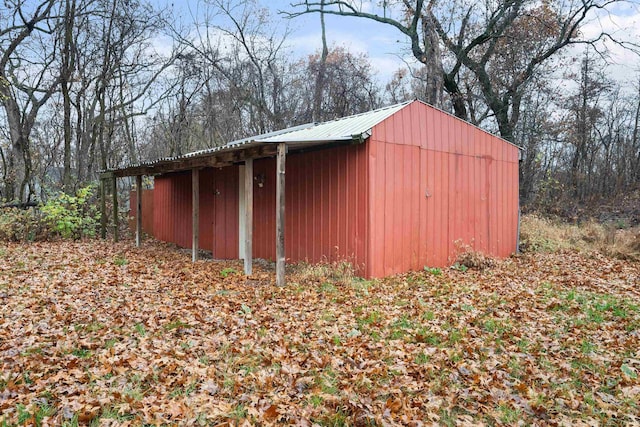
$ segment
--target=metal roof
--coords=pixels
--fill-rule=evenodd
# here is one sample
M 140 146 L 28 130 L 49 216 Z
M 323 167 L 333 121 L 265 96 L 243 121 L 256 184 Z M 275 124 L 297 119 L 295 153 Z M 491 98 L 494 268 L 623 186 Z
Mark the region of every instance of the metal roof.
M 401 103 L 370 111 L 325 122 L 304 124 L 272 132 L 236 140 L 220 146 L 192 152 L 175 158 L 184 158 L 195 157 L 212 153 L 229 151 L 238 147 L 245 147 L 262 143 L 311 143 L 358 140 L 374 126 L 395 113 L 410 103 L 411 101 Z
M 185 158 L 194 157 L 222 151 L 228 151 L 237 147 L 243 147 L 256 142 L 260 142 L 265 138 L 275 137 L 279 135 L 315 126 L 315 123 L 308 123 L 276 131 L 232 141 L 224 145 L 200 150 L 180 156 L 180 158 Z
M 402 103 L 356 115 L 351 116 L 317 124 L 300 129 L 292 129 L 288 132 L 282 132 L 275 135 L 256 138 L 256 141 L 270 143 L 293 142 L 339 141 L 359 139 L 376 125 L 409 104 L 409 102 Z
M 239 149 L 246 149 L 267 144 L 280 143 L 286 143 L 293 148 L 318 145 L 334 142 L 347 141 L 362 141 L 368 137 L 368 133 L 374 126 L 408 105 L 411 101 L 397 104 L 363 113 L 320 123 L 309 123 L 259 135 L 249 137 L 230 142 L 224 145 L 197 151 L 178 156 L 166 157 L 150 161 L 132 164 L 119 168 L 111 168 L 106 171 L 122 171 L 130 169 L 155 166 L 185 159 L 205 157 L 209 155 L 235 151 Z

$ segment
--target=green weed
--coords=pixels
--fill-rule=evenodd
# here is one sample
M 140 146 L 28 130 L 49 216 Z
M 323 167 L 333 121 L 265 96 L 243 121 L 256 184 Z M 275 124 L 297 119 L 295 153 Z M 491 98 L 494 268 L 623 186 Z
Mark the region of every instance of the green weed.
M 419 365 L 421 365 L 425 364 L 429 362 L 430 358 L 428 355 L 423 352 L 421 352 L 417 354 L 414 360 L 415 363 Z
M 229 275 L 234 274 L 234 275 L 239 273 L 238 272 L 236 269 L 232 268 L 225 268 L 220 272 L 220 276 L 223 278 L 227 278 Z
M 316 395 L 312 395 L 309 399 L 310 404 L 315 407 L 317 408 L 318 407 L 324 402 L 324 399 L 320 396 Z
M 432 268 L 425 266 L 424 269 L 424 271 L 432 275 L 436 276 L 440 276 L 442 275 L 442 271 L 441 268 Z
M 164 324 L 164 329 L 168 331 L 185 327 L 188 328 L 192 326 L 182 321 L 178 319 L 178 320 L 173 321 L 165 325 Z
M 118 266 L 124 266 L 128 264 L 128 261 L 124 256 L 120 255 L 115 258 L 114 259 L 114 264 Z
M 320 387 L 323 393 L 335 395 L 338 395 L 340 391 L 337 385 L 338 385 L 337 374 L 331 369 L 333 368 L 328 367 L 323 370 L 316 378 L 316 382 Z
M 92 354 L 90 350 L 83 348 L 79 348 L 72 350 L 71 354 L 79 358 L 90 358 Z
M 519 420 L 520 416 L 520 411 L 506 404 L 503 404 L 498 407 L 500 414 L 500 421 L 505 424 L 509 425 L 514 423 Z
M 629 378 L 634 380 L 638 378 L 638 375 L 634 369 L 630 366 L 626 364 L 622 364 L 621 367 L 621 372 Z
M 459 271 L 462 272 L 466 272 L 468 269 L 467 265 L 456 263 L 449 267 L 453 270 Z
M 146 336 L 147 333 L 145 328 L 143 324 L 139 323 L 137 323 L 134 327 L 135 332 L 139 334 L 139 335 L 143 337 Z
M 380 324 L 382 319 L 382 315 L 379 311 L 375 310 L 371 312 L 365 317 L 360 318 L 356 319 L 357 325 L 361 328 L 366 325 L 378 325 Z
M 246 418 L 248 414 L 248 412 L 244 405 L 240 404 L 239 403 L 229 415 L 229 417 L 233 419 L 238 421 L 242 420 Z

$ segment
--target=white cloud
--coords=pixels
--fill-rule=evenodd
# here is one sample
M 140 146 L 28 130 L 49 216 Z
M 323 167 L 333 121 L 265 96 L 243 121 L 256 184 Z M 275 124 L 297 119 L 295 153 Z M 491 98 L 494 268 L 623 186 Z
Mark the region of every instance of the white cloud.
M 386 54 L 388 55 L 371 57 L 370 59 L 373 69 L 377 71 L 377 78 L 380 83 L 387 84 L 392 78 L 394 73 L 401 68 L 407 68 L 407 64 L 414 66 L 418 64 L 413 56 L 406 56 L 402 57 L 394 54 Z
M 405 67 L 407 62 L 411 63 L 415 62 L 414 58 L 409 54 L 402 55 L 404 46 L 398 44 L 396 39 L 383 35 L 376 36 L 369 38 L 362 37 L 357 34 L 343 31 L 333 31 L 326 33 L 329 46 L 338 46 L 343 47 L 353 54 L 366 54 L 369 58 L 373 71 L 380 82 L 385 83 L 390 79 L 398 68 Z M 321 49 L 321 35 L 319 31 L 295 36 L 288 39 L 288 43 L 295 55 L 303 56 L 311 54 Z
M 311 33 L 300 35 L 290 37 L 287 41 L 287 45 L 291 47 L 294 52 L 299 55 L 307 55 L 313 53 L 321 47 L 321 39 L 319 31 L 318 33 Z
M 637 6 L 629 5 L 625 6 L 619 5 L 607 13 L 603 12 L 593 16 L 588 23 L 580 29 L 585 39 L 596 39 L 603 33 L 608 35 L 596 44 L 599 50 L 606 52 L 609 64 L 608 71 L 610 77 L 621 82 L 629 81 L 629 78 L 634 77 L 640 70 L 640 57 L 637 52 L 640 45 L 640 10 Z M 585 46 L 576 50 L 581 53 Z M 636 52 L 629 48 L 635 45 Z M 619 42 L 625 43 L 626 47 L 620 44 Z
M 162 58 L 167 58 L 171 57 L 174 48 L 173 44 L 173 40 L 169 37 L 164 35 L 160 35 L 151 39 L 151 46 L 154 54 Z

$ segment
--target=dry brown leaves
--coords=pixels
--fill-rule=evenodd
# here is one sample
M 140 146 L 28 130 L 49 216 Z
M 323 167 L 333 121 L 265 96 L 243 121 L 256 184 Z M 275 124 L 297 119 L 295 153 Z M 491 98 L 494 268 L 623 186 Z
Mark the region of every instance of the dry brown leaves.
M 218 425 L 286 424 L 307 425 L 473 425 L 504 424 L 557 425 L 638 424 L 640 394 L 640 266 L 636 263 L 574 253 L 525 255 L 498 263 L 482 271 L 430 270 L 377 281 L 325 279 L 307 274 L 290 275 L 285 289 L 273 286 L 271 273 L 260 270 L 248 280 L 241 273 L 241 264 L 204 261 L 192 264 L 187 255 L 162 244 L 148 242 L 136 249 L 130 243 L 88 242 L 0 246 L 0 421 L 7 425 L 136 425 L 145 424 Z

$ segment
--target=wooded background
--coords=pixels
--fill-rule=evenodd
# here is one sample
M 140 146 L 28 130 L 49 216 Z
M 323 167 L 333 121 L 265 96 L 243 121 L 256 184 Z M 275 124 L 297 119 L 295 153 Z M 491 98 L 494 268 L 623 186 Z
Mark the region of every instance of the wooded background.
M 180 20 L 171 6 L 163 7 L 141 0 L 7 0 L 0 7 L 0 201 L 22 203 L 45 200 L 55 191 L 73 192 L 98 178 L 99 170 L 219 145 L 236 139 L 308 122 L 332 119 L 415 98 L 421 99 L 524 147 L 521 169 L 521 200 L 524 206 L 560 212 L 566 207 L 619 197 L 640 189 L 640 74 L 630 73 L 626 82 L 609 79 L 607 43 L 636 52 L 636 46 L 623 29 L 618 34 L 583 32 L 582 27 L 625 1 L 584 0 L 580 2 L 511 0 L 477 2 L 470 0 L 373 2 L 364 10 L 351 1 L 302 1 L 276 15 L 257 0 L 202 0 L 198 16 Z M 353 16 L 391 26 L 408 42 L 417 63 L 397 70 L 390 81 L 381 82 L 366 55 L 352 53 L 342 46 L 327 46 L 323 17 L 327 14 Z M 303 14 L 315 14 L 322 23 L 324 47 L 311 56 L 296 57 L 289 46 L 287 24 Z

